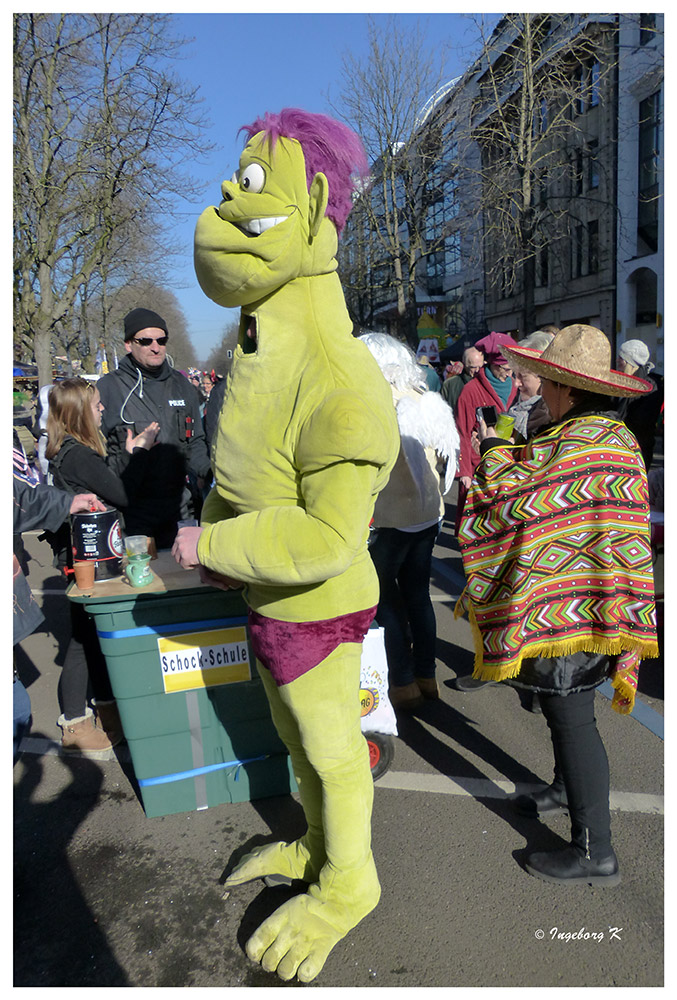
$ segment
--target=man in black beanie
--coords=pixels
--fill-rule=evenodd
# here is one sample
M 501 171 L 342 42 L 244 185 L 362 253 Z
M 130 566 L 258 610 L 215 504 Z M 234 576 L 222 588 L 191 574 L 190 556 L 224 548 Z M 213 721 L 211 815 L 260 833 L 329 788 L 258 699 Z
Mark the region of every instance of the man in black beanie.
M 148 457 L 146 473 L 133 505 L 123 512 L 126 533 L 154 536 L 158 548 L 171 548 L 177 531 L 177 522 L 197 516 L 195 498 L 188 487 L 187 475 L 203 482 L 211 477 L 210 462 L 200 414 L 199 396 L 186 377 L 174 369 L 167 359 L 168 326 L 155 311 L 138 307 L 124 317 L 124 342 L 127 353 L 116 370 L 102 377 L 97 384 L 104 410 L 102 417 L 102 430 L 107 440 L 109 466 L 119 473 L 126 463 L 125 445 L 129 426 L 136 435 L 155 420 L 160 424 L 160 431 Z

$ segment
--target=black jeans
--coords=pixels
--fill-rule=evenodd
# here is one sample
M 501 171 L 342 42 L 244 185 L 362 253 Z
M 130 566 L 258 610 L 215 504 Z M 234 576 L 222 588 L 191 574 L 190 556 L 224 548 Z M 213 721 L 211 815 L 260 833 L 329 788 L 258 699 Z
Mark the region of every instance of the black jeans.
M 380 596 L 376 616 L 377 624 L 383 627 L 390 682 L 394 686 L 401 686 L 411 683 L 415 677 L 430 678 L 435 677 L 436 619 L 429 592 L 432 554 L 440 526 L 436 524 L 417 532 L 406 532 L 391 528 L 379 528 L 369 550 L 379 578 Z
M 582 853 L 597 860 L 606 856 L 611 852 L 609 801 L 609 771 L 608 758 L 597 728 L 594 709 L 595 688 L 566 695 L 539 693 L 543 714 L 550 729 L 555 759 L 555 786 L 565 786 L 571 820 L 572 843 Z
M 84 716 L 87 702 L 88 686 L 95 698 L 100 701 L 108 701 L 114 698 L 111 687 L 104 656 L 101 649 L 94 621 L 78 603 L 70 602 L 72 637 L 67 650 L 60 680 L 59 689 L 62 712 L 66 719 L 70 720 Z

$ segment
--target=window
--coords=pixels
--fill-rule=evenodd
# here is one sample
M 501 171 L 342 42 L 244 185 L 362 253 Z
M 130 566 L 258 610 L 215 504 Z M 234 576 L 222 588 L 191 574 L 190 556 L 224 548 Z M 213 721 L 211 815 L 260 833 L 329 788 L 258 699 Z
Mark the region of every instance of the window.
M 549 260 L 548 247 L 544 246 L 538 252 L 536 264 L 536 285 L 539 287 L 547 287 L 549 280 Z
M 578 278 L 598 273 L 600 264 L 599 255 L 599 221 L 593 219 L 587 223 L 576 222 L 572 230 L 571 243 L 571 278 Z
M 635 326 L 647 324 L 655 325 L 657 318 L 657 274 L 648 268 L 641 268 L 631 277 L 635 290 Z
M 588 222 L 587 228 L 587 236 L 588 240 L 587 255 L 587 274 L 596 274 L 599 270 L 599 222 L 595 220 Z
M 639 106 L 638 218 L 638 253 L 652 253 L 658 249 L 658 217 L 660 142 L 661 108 L 660 90 L 642 101 Z
M 588 109 L 598 105 L 600 98 L 600 64 L 596 59 L 581 66 L 576 70 L 574 80 L 577 92 L 575 103 L 575 112 L 583 115 Z
M 595 61 L 589 66 L 589 107 L 596 107 L 599 103 L 600 63 Z
M 585 88 L 585 66 L 580 66 L 577 70 L 575 76 L 575 81 L 577 93 L 577 97 L 575 101 L 575 109 L 577 114 L 582 114 L 585 110 L 584 88 Z
M 655 13 L 640 13 L 640 27 L 639 44 L 642 46 L 647 44 L 654 40 L 656 32 L 656 17 Z
M 581 277 L 583 273 L 583 256 L 584 234 L 584 227 L 582 223 L 577 223 L 574 227 L 572 235 L 571 256 L 571 277 L 576 278 Z
M 599 145 L 597 140 L 591 140 L 588 145 L 588 189 L 596 189 L 599 185 L 599 168 L 598 159 Z
M 541 172 L 536 182 L 537 189 L 536 202 L 541 208 L 546 206 L 548 195 L 548 177 L 547 170 L 544 168 Z
M 461 243 L 460 232 L 456 232 L 447 237 L 445 244 L 445 266 L 448 274 L 458 274 L 461 270 Z
M 583 194 L 583 154 L 582 150 L 578 149 L 571 154 L 571 174 L 572 172 L 571 195 L 574 196 Z

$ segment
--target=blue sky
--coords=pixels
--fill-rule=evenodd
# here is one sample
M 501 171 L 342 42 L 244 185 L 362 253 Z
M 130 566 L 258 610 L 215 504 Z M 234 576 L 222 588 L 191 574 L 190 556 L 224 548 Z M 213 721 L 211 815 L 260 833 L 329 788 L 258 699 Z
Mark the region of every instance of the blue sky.
M 198 287 L 192 264 L 192 245 L 195 222 L 203 208 L 220 201 L 220 183 L 236 170 L 244 138 L 236 136 L 239 128 L 267 111 L 276 111 L 287 106 L 298 106 L 314 112 L 330 112 L 326 96 L 337 97 L 343 54 L 348 50 L 357 58 L 367 54 L 367 15 L 359 13 L 272 13 L 242 14 L 199 13 L 174 15 L 177 35 L 193 39 L 176 69 L 183 79 L 199 86 L 205 114 L 213 122 L 210 137 L 219 147 L 204 166 L 196 165 L 192 172 L 208 185 L 203 205 L 181 205 L 180 226 L 176 235 L 186 247 L 185 260 L 173 270 L 172 287 L 183 309 L 199 361 L 203 361 L 219 341 L 225 325 L 238 316 L 238 310 L 226 310 L 211 302 Z M 407 27 L 419 22 L 432 48 L 445 41 L 453 45 L 446 69 L 450 78 L 467 66 L 472 24 L 464 15 L 430 13 L 394 15 Z M 384 20 L 390 15 L 374 13 L 375 20 Z

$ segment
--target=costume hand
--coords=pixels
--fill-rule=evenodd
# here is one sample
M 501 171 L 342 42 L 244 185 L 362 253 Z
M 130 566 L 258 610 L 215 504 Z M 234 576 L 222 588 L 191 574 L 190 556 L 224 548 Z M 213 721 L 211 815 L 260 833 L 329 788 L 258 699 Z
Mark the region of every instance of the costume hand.
M 244 585 L 240 582 L 214 572 L 208 569 L 204 566 L 200 564 L 199 571 L 201 581 L 206 584 L 219 589 L 227 590 L 240 588 Z
M 197 547 L 200 535 L 204 529 L 201 527 L 189 526 L 180 528 L 178 532 L 171 551 L 177 562 L 185 569 L 192 569 L 198 566 L 199 562 L 197 554 Z
M 125 448 L 127 452 L 131 454 L 135 448 L 139 447 L 147 450 L 155 444 L 155 440 L 160 429 L 159 422 L 151 422 L 144 430 L 133 438 L 131 428 L 127 428 L 127 439 L 125 443 Z
M 74 497 L 69 510 L 69 514 L 82 513 L 86 513 L 92 511 L 104 511 L 107 509 L 105 504 L 102 503 L 95 494 L 88 493 L 86 494 L 78 494 Z

